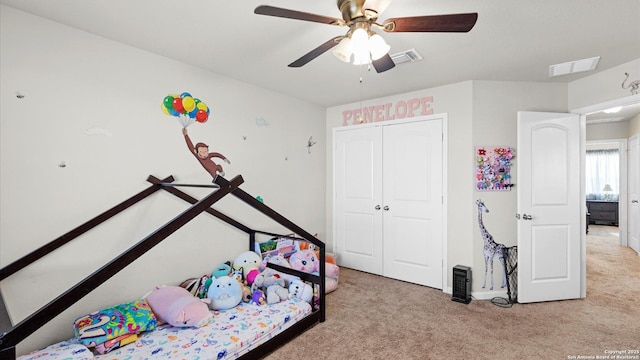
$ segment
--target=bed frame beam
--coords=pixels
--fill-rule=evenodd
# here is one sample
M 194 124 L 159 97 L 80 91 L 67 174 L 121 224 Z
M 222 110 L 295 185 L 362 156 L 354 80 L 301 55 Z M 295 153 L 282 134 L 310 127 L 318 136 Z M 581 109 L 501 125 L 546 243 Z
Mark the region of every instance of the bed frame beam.
M 147 181 L 162 187 L 162 189 L 191 204 L 198 203 L 197 199 L 176 188 L 180 186 L 195 186 L 197 185 L 179 184 L 173 184 L 160 179 L 152 175 L 147 178 Z M 250 233 L 255 231 L 230 217 L 212 208 L 209 208 L 204 211 L 246 233 Z M 199 185 L 196 187 L 211 187 L 218 188 L 217 185 Z
M 144 190 L 106 211 L 81 225 L 44 245 L 10 264 L 0 269 L 0 281 L 4 279 L 34 262 L 71 241 L 133 205 L 159 190 L 160 186 L 155 185 Z M 172 175 L 170 176 L 161 181 L 168 183 L 175 181 Z
M 324 243 L 303 229 L 280 214 L 241 189 L 236 187 L 231 193 L 242 201 L 264 214 L 302 238 L 318 247 L 320 255 L 319 260 L 320 264 L 319 274 L 325 274 L 326 249 Z M 324 297 L 322 297 L 319 306 L 319 318 L 320 322 L 325 322 L 325 304 Z M 229 181 L 219 176 L 214 180 L 221 188 L 229 185 Z M 325 294 L 325 279 L 322 275 L 318 281 L 320 294 Z

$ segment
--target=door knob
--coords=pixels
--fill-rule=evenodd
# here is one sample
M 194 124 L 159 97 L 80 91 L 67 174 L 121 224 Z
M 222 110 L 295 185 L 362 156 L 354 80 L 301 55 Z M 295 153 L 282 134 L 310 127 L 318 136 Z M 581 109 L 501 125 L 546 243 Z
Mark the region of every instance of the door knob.
M 523 214 L 522 218 L 525 220 L 531 220 L 534 218 L 531 215 Z
M 384 206 L 383 210 L 384 209 L 386 211 L 390 210 L 389 209 L 389 207 L 388 206 Z
M 380 205 L 376 205 L 375 208 L 375 210 L 380 210 L 381 208 L 381 206 Z
M 630 202 L 634 203 L 638 203 L 638 200 L 633 200 Z

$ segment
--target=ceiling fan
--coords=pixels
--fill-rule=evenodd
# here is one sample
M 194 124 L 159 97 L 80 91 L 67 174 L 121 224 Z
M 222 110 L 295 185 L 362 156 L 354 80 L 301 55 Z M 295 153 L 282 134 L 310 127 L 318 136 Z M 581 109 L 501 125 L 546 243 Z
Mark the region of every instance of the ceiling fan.
M 337 26 L 345 26 L 349 28 L 345 35 L 334 37 L 288 65 L 290 67 L 301 67 L 332 48 L 337 47 L 333 52 L 338 59 L 350 63 L 353 54 L 353 63 L 357 65 L 371 63 L 379 74 L 392 68 L 396 65 L 388 54 L 390 48 L 373 29 L 380 29 L 390 33 L 397 32 L 468 32 L 473 28 L 478 17 L 478 13 L 468 13 L 390 18 L 378 23 L 378 18 L 392 0 L 337 0 L 337 5 L 342 15 L 342 19 L 282 8 L 265 5 L 258 6 L 254 11 L 255 14 L 279 17 L 314 22 Z

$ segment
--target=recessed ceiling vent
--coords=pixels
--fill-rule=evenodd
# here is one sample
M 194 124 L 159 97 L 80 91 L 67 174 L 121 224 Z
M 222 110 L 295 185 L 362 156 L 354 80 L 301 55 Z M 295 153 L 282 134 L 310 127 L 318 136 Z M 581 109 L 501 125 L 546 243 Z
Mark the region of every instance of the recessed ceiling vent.
M 598 56 L 596 57 L 568 62 L 549 66 L 549 77 L 553 77 L 558 76 L 594 70 L 597 66 L 599 62 L 600 57 Z
M 421 55 L 414 49 L 409 49 L 409 50 L 391 55 L 390 54 L 391 58 L 396 65 L 402 64 L 404 63 L 415 62 L 423 59 L 422 55 Z

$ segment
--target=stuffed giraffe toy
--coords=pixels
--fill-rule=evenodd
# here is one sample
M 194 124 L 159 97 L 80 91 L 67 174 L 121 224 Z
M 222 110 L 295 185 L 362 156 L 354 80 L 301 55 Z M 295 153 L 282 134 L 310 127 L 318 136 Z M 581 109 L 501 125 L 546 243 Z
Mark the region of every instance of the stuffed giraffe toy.
M 476 202 L 478 209 L 478 221 L 480 230 L 484 243 L 483 254 L 484 252 L 485 267 L 484 280 L 482 288 L 486 288 L 486 280 L 488 267 L 490 266 L 491 285 L 490 290 L 493 290 L 494 286 L 493 269 L 493 260 L 497 257 L 502 265 L 503 272 L 501 288 L 506 287 L 506 275 L 504 272 L 504 255 L 503 251 L 506 247 L 502 244 L 496 243 L 493 239 L 493 237 L 486 229 L 483 222 L 482 215 L 483 212 L 489 212 L 482 200 L 478 199 Z

